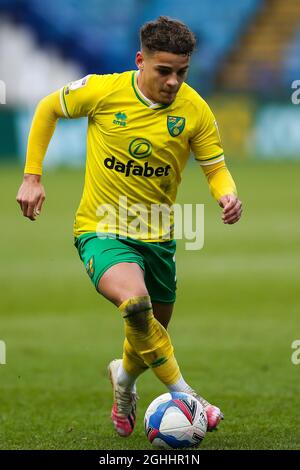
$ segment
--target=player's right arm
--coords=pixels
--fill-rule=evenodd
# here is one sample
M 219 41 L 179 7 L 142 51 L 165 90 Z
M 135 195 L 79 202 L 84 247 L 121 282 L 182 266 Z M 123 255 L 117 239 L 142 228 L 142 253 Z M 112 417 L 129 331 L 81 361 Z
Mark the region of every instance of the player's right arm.
M 17 200 L 20 205 L 23 215 L 31 220 L 35 220 L 41 209 L 45 196 L 45 192 L 41 182 L 42 166 L 45 155 L 59 118 L 71 118 L 88 117 L 92 119 L 96 111 L 101 104 L 101 99 L 105 96 L 110 85 L 110 75 L 89 75 L 71 83 L 41 100 L 37 107 L 32 123 L 28 141 L 24 178 L 17 195 Z
M 23 215 L 31 220 L 35 220 L 36 216 L 40 213 L 45 197 L 45 192 L 41 180 L 43 159 L 59 118 L 64 117 L 64 115 L 60 101 L 60 91 L 57 91 L 42 99 L 37 106 L 32 123 L 28 141 L 26 160 L 23 182 L 20 187 L 16 198 L 21 208 Z

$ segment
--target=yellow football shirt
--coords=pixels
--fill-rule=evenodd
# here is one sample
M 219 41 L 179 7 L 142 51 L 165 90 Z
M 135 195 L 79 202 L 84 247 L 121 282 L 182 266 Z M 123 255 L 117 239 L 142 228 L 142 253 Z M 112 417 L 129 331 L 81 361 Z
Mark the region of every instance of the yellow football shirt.
M 181 180 L 181 174 L 192 151 L 196 159 L 203 165 L 214 164 L 224 159 L 216 122 L 212 112 L 207 104 L 193 88 L 183 83 L 173 103 L 169 105 L 153 103 L 142 94 L 137 85 L 138 71 L 129 71 L 120 74 L 102 75 L 90 75 L 69 84 L 61 89 L 61 105 L 65 116 L 69 118 L 88 117 L 86 174 L 82 198 L 76 214 L 74 226 L 74 235 L 78 236 L 87 232 L 112 233 L 153 242 L 172 238 L 173 217 L 172 206 L 175 202 L 178 186 Z M 169 213 L 169 225 L 162 222 L 161 213 Z

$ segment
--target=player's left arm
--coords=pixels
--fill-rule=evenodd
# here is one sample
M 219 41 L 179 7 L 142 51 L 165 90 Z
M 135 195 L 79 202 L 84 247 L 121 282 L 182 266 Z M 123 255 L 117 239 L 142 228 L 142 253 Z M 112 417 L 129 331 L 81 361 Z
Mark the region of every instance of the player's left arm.
M 212 164 L 206 166 L 202 166 L 202 169 L 208 181 L 211 193 L 223 209 L 222 215 L 222 219 L 225 224 L 235 224 L 241 217 L 243 208 L 242 207 L 242 203 L 238 197 L 235 183 L 223 159 L 221 162 Z
M 224 154 L 216 120 L 211 110 L 208 105 L 204 100 L 200 99 L 198 103 L 199 108 L 196 113 L 198 120 L 195 133 L 190 142 L 191 148 L 207 179 L 212 195 L 223 209 L 222 214 L 222 219 L 225 224 L 234 224 L 240 219 L 242 212 L 242 204 L 238 197 L 235 183 L 225 163 Z

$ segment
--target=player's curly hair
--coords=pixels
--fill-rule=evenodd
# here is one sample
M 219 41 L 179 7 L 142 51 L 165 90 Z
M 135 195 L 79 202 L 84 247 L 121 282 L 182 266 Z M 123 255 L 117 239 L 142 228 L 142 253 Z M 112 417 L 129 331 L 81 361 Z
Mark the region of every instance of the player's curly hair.
M 196 44 L 196 39 L 194 34 L 183 22 L 164 16 L 159 16 L 156 20 L 145 23 L 140 30 L 140 34 L 141 48 L 153 52 L 160 51 L 183 55 L 191 56 Z

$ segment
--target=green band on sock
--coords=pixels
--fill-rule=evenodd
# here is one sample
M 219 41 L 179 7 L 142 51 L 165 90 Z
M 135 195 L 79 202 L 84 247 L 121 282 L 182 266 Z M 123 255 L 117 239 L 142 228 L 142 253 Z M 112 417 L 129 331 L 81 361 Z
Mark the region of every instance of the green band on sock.
M 160 358 L 151 363 L 150 366 L 151 368 L 155 368 L 160 366 L 167 362 L 168 359 L 164 357 Z

